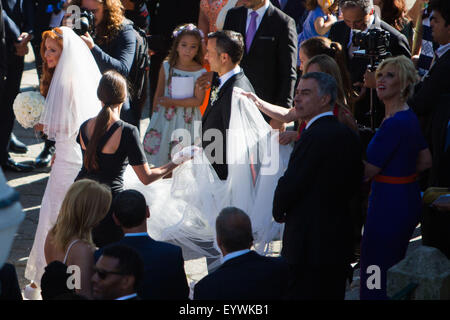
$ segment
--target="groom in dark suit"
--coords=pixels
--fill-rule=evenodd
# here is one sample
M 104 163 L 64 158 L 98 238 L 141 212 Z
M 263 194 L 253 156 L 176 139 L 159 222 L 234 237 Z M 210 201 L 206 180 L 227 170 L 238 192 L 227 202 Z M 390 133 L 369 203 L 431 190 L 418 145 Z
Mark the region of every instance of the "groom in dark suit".
M 269 0 L 246 0 L 241 7 L 233 8 L 228 11 L 224 24 L 224 30 L 232 30 L 240 33 L 244 36 L 245 49 L 241 64 L 242 68 L 255 89 L 257 96 L 270 103 L 288 108 L 292 106 L 294 92 L 297 75 L 297 35 L 295 21 L 282 11 L 271 4 Z M 284 124 L 263 115 L 273 128 L 284 129 Z
M 286 259 L 290 267 L 290 282 L 288 292 L 288 299 L 322 299 L 343 300 L 345 295 L 346 280 L 350 277 L 351 269 L 350 265 L 353 248 L 354 223 L 350 209 L 352 196 L 356 193 L 362 181 L 363 165 L 361 157 L 361 147 L 357 135 L 347 127 L 339 122 L 332 112 L 337 97 L 337 85 L 335 79 L 328 74 L 315 72 L 304 75 L 300 80 L 295 99 L 295 107 L 300 118 L 306 121 L 307 125 L 291 154 L 287 170 L 279 180 L 274 196 L 273 207 L 273 216 L 276 221 L 285 225 L 281 255 Z
M 233 88 L 237 87 L 249 92 L 254 92 L 252 85 L 245 75 L 239 65 L 242 58 L 244 46 L 241 34 L 231 31 L 219 31 L 208 35 L 207 53 L 205 57 L 214 73 L 209 103 L 202 117 L 202 146 L 207 157 L 221 180 L 226 180 L 228 175 L 228 167 L 226 163 L 226 135 L 230 119 Z

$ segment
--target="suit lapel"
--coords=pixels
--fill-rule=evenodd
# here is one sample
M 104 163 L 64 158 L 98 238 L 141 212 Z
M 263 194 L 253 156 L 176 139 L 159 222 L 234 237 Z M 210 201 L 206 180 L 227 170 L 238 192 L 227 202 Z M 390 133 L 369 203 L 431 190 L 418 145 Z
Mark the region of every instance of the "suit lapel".
M 220 89 L 218 93 L 216 101 L 212 105 L 211 102 L 211 97 L 208 104 L 208 105 L 202 118 L 202 122 L 204 122 L 211 111 L 213 109 L 218 105 L 224 93 L 228 91 L 229 87 L 231 87 L 237 79 L 241 78 L 243 75 L 242 71 L 239 73 L 234 75 L 226 81 L 226 82 Z

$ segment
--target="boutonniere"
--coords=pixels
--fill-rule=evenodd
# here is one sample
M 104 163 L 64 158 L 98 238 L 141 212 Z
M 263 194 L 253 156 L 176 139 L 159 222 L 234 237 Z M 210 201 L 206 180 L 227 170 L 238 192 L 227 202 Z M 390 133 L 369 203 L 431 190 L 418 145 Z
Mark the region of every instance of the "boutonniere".
M 213 105 L 216 101 L 218 97 L 219 87 L 217 87 L 219 86 L 215 87 L 211 90 L 210 97 L 211 105 Z

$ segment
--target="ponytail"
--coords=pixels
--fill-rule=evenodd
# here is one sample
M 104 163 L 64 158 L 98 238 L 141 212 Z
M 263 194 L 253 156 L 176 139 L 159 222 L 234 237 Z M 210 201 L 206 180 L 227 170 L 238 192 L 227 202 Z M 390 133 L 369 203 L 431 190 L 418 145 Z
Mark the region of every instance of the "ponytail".
M 105 105 L 97 116 L 94 127 L 94 130 L 87 146 L 85 155 L 84 160 L 85 168 L 89 171 L 95 171 L 99 169 L 98 161 L 97 150 L 101 137 L 106 133 L 108 126 L 110 120 L 112 115 L 112 111 L 110 107 Z
M 104 105 L 99 114 L 97 115 L 92 135 L 86 149 L 84 160 L 84 166 L 89 171 L 95 171 L 99 169 L 97 151 L 100 140 L 107 131 L 109 123 L 112 118 L 112 112 L 111 107 L 122 104 L 126 100 L 127 94 L 127 81 L 122 75 L 115 71 L 111 70 L 105 72 L 100 80 L 100 81 L 97 91 L 97 95 L 100 101 L 102 101 Z

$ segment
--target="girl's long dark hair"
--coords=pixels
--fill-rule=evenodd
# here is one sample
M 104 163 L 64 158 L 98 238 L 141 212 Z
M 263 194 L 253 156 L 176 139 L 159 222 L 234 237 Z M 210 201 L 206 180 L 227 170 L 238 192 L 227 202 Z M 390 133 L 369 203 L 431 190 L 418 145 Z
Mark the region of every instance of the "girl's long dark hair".
M 97 117 L 92 135 L 87 146 L 84 158 L 84 166 L 89 171 L 95 171 L 99 169 L 97 152 L 98 145 L 100 140 L 108 128 L 108 124 L 111 118 L 112 113 L 111 106 L 119 105 L 125 101 L 127 94 L 127 83 L 125 78 L 116 71 L 111 70 L 104 73 L 100 81 L 97 91 L 97 95 L 100 101 L 102 101 L 104 105 Z

